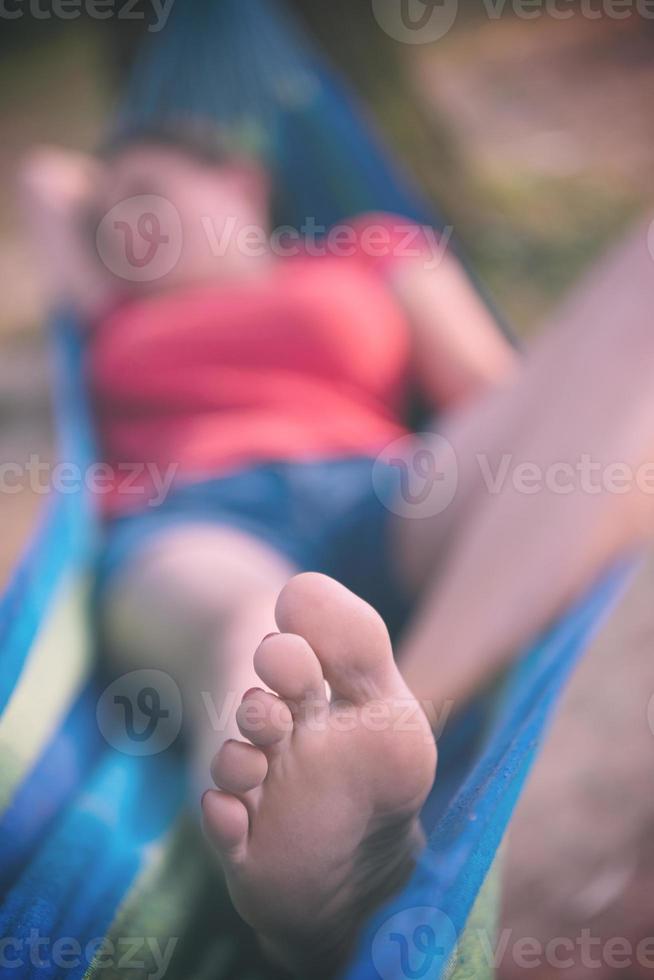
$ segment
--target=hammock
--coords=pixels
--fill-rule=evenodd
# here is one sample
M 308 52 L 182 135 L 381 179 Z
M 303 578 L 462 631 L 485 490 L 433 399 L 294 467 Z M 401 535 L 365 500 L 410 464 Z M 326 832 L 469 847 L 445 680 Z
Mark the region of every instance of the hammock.
M 258 954 L 249 931 L 232 910 L 219 875 L 209 867 L 194 820 L 186 814 L 183 766 L 174 752 L 136 758 L 109 746 L 101 734 L 95 715 L 102 684 L 94 658 L 89 596 L 98 532 L 91 500 L 82 491 L 54 496 L 0 604 L 0 977 L 118 977 L 139 962 L 137 976 L 252 980 L 275 975 Z M 369 211 L 393 211 L 420 223 L 440 223 L 390 158 L 341 86 L 297 26 L 272 0 L 186 0 L 175 5 L 167 28 L 148 39 L 118 122 L 120 128 L 138 127 L 160 117 L 205 116 L 226 124 L 264 153 L 280 187 L 277 219 L 299 227 L 305 215 L 328 227 L 346 216 Z M 492 973 L 488 913 L 496 908 L 491 869 L 557 697 L 582 650 L 621 588 L 625 573 L 618 568 L 520 658 L 503 682 L 491 706 L 481 704 L 446 730 L 440 742 L 439 778 L 422 816 L 430 840 L 409 884 L 366 924 L 346 975 L 349 980 L 455 976 L 479 978 Z M 76 464 L 82 473 L 95 457 L 93 434 L 81 379 L 80 352 L 74 320 L 62 310 L 53 317 L 55 397 L 61 459 Z

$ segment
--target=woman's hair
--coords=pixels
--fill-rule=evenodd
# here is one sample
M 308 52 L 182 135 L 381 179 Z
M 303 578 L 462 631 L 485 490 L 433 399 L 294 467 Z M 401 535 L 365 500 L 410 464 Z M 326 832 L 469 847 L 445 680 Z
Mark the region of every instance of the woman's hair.
M 100 158 L 109 162 L 130 149 L 145 146 L 176 150 L 201 163 L 212 166 L 244 165 L 245 163 L 258 164 L 262 162 L 258 153 L 243 144 L 251 141 L 237 140 L 230 134 L 209 121 L 197 118 L 164 119 L 144 125 L 119 130 L 99 151 Z

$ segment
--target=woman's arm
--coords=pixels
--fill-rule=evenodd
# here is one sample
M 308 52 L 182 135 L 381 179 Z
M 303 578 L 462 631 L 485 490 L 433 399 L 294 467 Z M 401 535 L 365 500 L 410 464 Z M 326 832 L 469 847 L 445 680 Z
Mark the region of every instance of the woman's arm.
M 97 195 L 102 173 L 101 164 L 87 156 L 44 146 L 33 151 L 23 163 L 19 177 L 20 187 L 34 252 L 47 303 L 51 305 L 72 305 L 84 321 L 93 321 L 111 304 L 114 294 L 110 276 L 103 269 L 96 252 L 90 220 L 91 206 Z
M 481 300 L 458 260 L 447 254 L 436 269 L 430 269 L 418 258 L 397 263 L 389 271 L 390 285 L 409 317 L 413 337 L 414 371 L 422 390 L 433 407 L 439 409 L 454 407 L 511 376 L 517 364 L 518 356 Z

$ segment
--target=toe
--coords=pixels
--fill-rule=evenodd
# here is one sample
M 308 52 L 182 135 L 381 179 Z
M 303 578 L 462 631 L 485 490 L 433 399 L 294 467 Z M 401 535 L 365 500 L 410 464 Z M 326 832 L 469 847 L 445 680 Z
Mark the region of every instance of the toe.
M 205 834 L 218 850 L 223 858 L 236 862 L 243 856 L 246 848 L 249 828 L 249 820 L 247 811 L 243 803 L 234 796 L 215 790 L 207 790 L 202 799 L 203 825 Z
M 236 720 L 241 734 L 255 745 L 264 748 L 271 748 L 277 745 L 290 735 L 294 726 L 291 711 L 285 703 L 273 694 L 259 689 L 255 688 L 246 693 L 236 713 Z
M 276 608 L 276 620 L 280 630 L 303 636 L 317 656 L 335 699 L 343 698 L 356 704 L 377 698 L 387 698 L 406 690 L 393 660 L 389 636 L 382 619 L 373 608 L 335 580 L 317 573 L 304 573 L 289 580 L 280 594 Z
M 219 788 L 235 795 L 244 794 L 258 787 L 264 780 L 267 773 L 268 763 L 265 754 L 253 745 L 231 739 L 225 742 L 213 760 L 211 770 L 214 781 Z
M 325 682 L 320 662 L 305 638 L 294 634 L 280 633 L 270 635 L 263 640 L 254 655 L 254 666 L 257 674 L 265 684 L 279 694 L 281 698 L 290 703 L 291 711 L 309 698 L 326 704 L 326 695 Z

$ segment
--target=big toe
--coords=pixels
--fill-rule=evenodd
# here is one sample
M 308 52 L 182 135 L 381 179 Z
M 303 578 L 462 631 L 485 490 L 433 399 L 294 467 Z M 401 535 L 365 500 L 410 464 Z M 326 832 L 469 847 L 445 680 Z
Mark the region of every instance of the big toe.
M 290 580 L 283 589 L 277 601 L 276 618 L 280 630 L 304 637 L 317 656 L 335 698 L 361 704 L 374 699 L 391 697 L 406 690 L 394 663 L 390 641 L 386 627 L 378 613 L 369 605 L 335 580 L 317 573 L 303 573 Z

